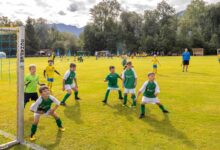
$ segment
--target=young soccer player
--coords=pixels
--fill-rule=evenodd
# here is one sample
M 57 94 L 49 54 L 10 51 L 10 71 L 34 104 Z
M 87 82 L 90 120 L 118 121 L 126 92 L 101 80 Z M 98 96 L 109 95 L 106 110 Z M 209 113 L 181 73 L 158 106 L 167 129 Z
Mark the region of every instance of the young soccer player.
M 49 89 L 52 91 L 52 85 L 54 81 L 54 72 L 59 75 L 61 74 L 55 69 L 55 68 L 53 64 L 54 64 L 54 61 L 52 60 L 48 60 L 48 65 L 44 71 L 44 77 L 47 78 L 48 84 Z
M 127 103 L 127 95 L 130 93 L 132 96 L 131 97 L 133 101 L 132 105 L 131 106 L 131 107 L 135 107 L 136 105 L 136 103 L 135 88 L 137 84 L 137 76 L 135 71 L 132 67 L 132 62 L 127 62 L 126 66 L 127 66 L 123 73 L 122 74 L 123 85 L 124 91 L 124 101 L 123 105 L 124 107 Z
M 65 76 L 64 74 L 63 85 L 63 91 L 66 90 L 67 92 L 63 99 L 61 103 L 61 105 L 65 106 L 67 104 L 65 103 L 68 98 L 72 93 L 72 89 L 74 92 L 75 96 L 75 100 L 80 100 L 80 98 L 78 96 L 78 86 L 76 76 L 76 65 L 73 63 L 70 64 L 70 69 L 66 71 Z
M 105 95 L 105 99 L 103 100 L 103 104 L 104 102 L 106 105 L 110 91 L 115 90 L 117 90 L 119 95 L 119 99 L 123 100 L 122 93 L 120 89 L 119 90 L 118 82 L 118 78 L 121 79 L 123 79 L 116 73 L 115 72 L 115 68 L 114 66 L 110 66 L 109 68 L 110 72 L 110 74 L 106 77 L 105 82 L 109 81 L 108 82 L 108 87 Z
M 125 70 L 127 62 L 127 58 L 124 54 L 124 56 L 122 56 L 122 65 L 124 68 Z
M 138 118 L 142 118 L 145 117 L 145 104 L 151 103 L 156 104 L 160 107 L 159 108 L 164 112 L 162 113 L 169 113 L 160 102 L 158 98 L 157 98 L 159 91 L 160 93 L 159 87 L 156 81 L 155 80 L 155 73 L 149 73 L 148 76 L 148 81 L 145 82 L 141 88 L 138 93 L 137 98 L 138 100 L 138 96 L 139 97 L 141 93 L 143 93 L 142 102 L 140 108 L 140 117 Z
M 160 63 L 158 59 L 157 60 L 157 56 L 156 53 L 153 57 L 152 61 L 153 65 L 153 71 L 156 75 L 157 72 L 158 64 L 160 65 Z
M 37 86 L 38 85 L 42 85 L 39 82 L 39 77 L 36 73 L 36 66 L 35 64 L 31 64 L 30 66 L 29 64 L 29 72 L 30 72 L 29 74 L 25 76 L 24 83 L 25 81 L 24 85 L 25 83 L 24 96 L 24 108 L 25 106 L 30 99 L 36 101 L 38 99 Z
M 39 88 L 39 92 L 41 96 L 39 97 L 35 103 L 31 105 L 30 109 L 33 113 L 34 111 L 34 120 L 32 125 L 31 130 L 30 140 L 32 141 L 36 140 L 35 135 L 35 134 L 37 130 L 37 126 L 39 122 L 40 116 L 43 115 L 47 116 L 51 115 L 56 121 L 56 123 L 60 131 L 65 131 L 65 129 L 62 125 L 62 121 L 61 120 L 55 111 L 56 111 L 60 104 L 60 102 L 54 97 L 50 95 L 50 92 L 48 87 L 47 86 L 43 86 Z M 51 108 L 52 103 L 54 103 L 57 105 L 53 108 Z

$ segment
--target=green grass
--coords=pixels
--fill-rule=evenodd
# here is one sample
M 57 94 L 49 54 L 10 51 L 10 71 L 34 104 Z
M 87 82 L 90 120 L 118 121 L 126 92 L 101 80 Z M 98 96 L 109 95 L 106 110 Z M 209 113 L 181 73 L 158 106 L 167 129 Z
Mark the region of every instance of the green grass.
M 220 146 L 220 122 L 219 118 L 220 114 L 220 67 L 215 56 L 210 57 L 192 57 L 191 65 L 188 73 L 181 72 L 181 57 L 158 57 L 162 65 L 159 69 L 159 73 L 157 76 L 157 80 L 160 86 L 161 92 L 159 96 L 160 100 L 171 113 L 165 117 L 155 105 L 147 105 L 147 117 L 142 120 L 138 120 L 139 110 L 139 104 L 137 109 L 126 108 L 122 107 L 118 99 L 117 92 L 110 93 L 109 101 L 109 105 L 104 106 L 101 102 L 105 94 L 107 84 L 102 82 L 108 73 L 108 66 L 115 65 L 118 73 L 122 73 L 121 59 L 117 58 L 112 59 L 101 59 L 96 61 L 94 57 L 86 58 L 84 63 L 77 63 L 77 74 L 79 86 L 79 95 L 83 100 L 76 104 L 72 96 L 67 100 L 68 107 L 60 107 L 57 111 L 61 118 L 66 129 L 64 133 L 58 132 L 55 122 L 52 118 L 42 117 L 40 121 L 39 127 L 36 135 L 38 140 L 35 143 L 49 149 L 82 149 L 101 150 L 105 149 L 112 150 L 141 150 L 152 149 L 156 150 L 171 149 L 180 150 L 187 149 L 192 150 L 196 149 L 203 150 L 217 150 Z M 11 82 L 8 81 L 7 64 L 7 60 L 4 60 L 3 77 L 0 81 L 0 99 L 1 103 L 0 114 L 0 129 L 10 133 L 15 134 L 16 130 L 16 91 L 15 60 L 11 60 L 12 68 Z M 146 58 L 136 58 L 132 60 L 136 71 L 138 75 L 138 84 L 137 89 L 139 89 L 145 80 L 147 72 L 151 71 L 151 57 Z M 26 65 L 25 69 L 27 74 L 29 64 L 34 62 L 37 66 L 37 72 L 40 76 L 40 81 L 47 83 L 43 76 L 43 70 L 47 64 L 47 58 L 27 58 L 25 61 Z M 25 110 L 25 140 L 28 140 L 31 124 L 33 117 L 33 113 L 29 111 L 30 101 Z M 61 100 L 65 93 L 61 91 L 61 85 L 62 79 L 56 75 L 53 91 L 56 97 Z M 56 69 L 63 75 L 68 68 L 68 62 L 64 59 L 62 63 L 57 60 L 55 64 Z M 0 135 L 0 142 L 1 144 L 10 140 L 4 138 Z M 24 149 L 24 147 L 17 146 L 13 149 Z M 119 84 L 121 87 L 121 80 Z

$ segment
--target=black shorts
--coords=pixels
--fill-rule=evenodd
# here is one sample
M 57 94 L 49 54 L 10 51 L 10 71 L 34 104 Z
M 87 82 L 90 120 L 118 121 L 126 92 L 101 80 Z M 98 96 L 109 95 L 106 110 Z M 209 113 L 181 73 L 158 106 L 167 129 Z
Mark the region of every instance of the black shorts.
M 38 98 L 38 93 L 24 93 L 24 101 L 25 103 L 29 102 L 30 99 L 36 101 Z
M 183 63 L 183 65 L 189 65 L 189 60 L 184 60 Z

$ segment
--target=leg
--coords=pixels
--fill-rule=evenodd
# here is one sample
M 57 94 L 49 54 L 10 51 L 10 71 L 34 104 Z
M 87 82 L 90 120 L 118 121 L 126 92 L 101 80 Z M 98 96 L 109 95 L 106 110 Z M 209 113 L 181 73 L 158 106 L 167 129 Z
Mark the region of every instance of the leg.
M 132 97 L 133 102 L 132 107 L 135 107 L 136 105 L 136 98 L 135 94 L 132 94 L 131 99 Z
M 127 93 L 124 93 L 124 101 L 123 105 L 126 105 L 127 103 Z
M 139 118 L 142 119 L 140 118 L 144 118 L 145 114 L 145 104 L 143 103 L 141 103 L 140 108 L 140 114 Z
M 105 96 L 105 100 L 104 98 L 103 103 L 107 103 L 108 98 L 110 91 L 110 89 L 107 89 Z
M 24 93 L 24 109 L 27 103 L 28 101 L 29 103 L 30 95 L 29 93 L 28 93 Z
M 164 113 L 169 113 L 159 101 L 158 103 L 156 103 L 162 111 Z
M 37 126 L 39 122 L 40 116 L 40 114 L 36 113 L 34 113 L 34 119 L 31 129 L 30 141 L 31 139 L 32 141 L 36 139 L 35 138 L 34 136 L 37 130 Z
M 52 113 L 51 116 L 53 116 L 56 121 L 56 123 L 59 128 L 63 128 L 61 119 L 59 117 L 56 113 L 57 112 Z
M 188 72 L 188 65 L 186 65 L 186 72 Z
M 68 98 L 72 93 L 71 89 L 68 89 L 66 94 L 61 102 L 62 105 L 65 105 L 65 103 Z
M 119 99 L 123 100 L 122 93 L 122 92 L 123 91 L 119 90 L 118 89 Z
M 74 91 L 75 99 L 76 100 L 80 100 L 80 98 L 78 96 L 78 89 L 79 88 L 75 87 L 71 89 Z

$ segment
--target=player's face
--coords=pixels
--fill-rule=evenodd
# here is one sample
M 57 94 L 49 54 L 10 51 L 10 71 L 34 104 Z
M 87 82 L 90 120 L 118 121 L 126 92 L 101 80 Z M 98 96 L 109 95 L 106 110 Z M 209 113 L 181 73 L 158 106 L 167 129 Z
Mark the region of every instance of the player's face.
M 130 65 L 127 65 L 127 68 L 130 69 L 132 68 L 132 65 L 128 64 Z
M 186 52 L 189 50 L 186 48 L 185 51 Z
M 30 69 L 30 73 L 33 74 L 37 73 L 36 72 L 36 67 L 31 67 Z
M 41 96 L 43 97 L 47 97 L 51 94 L 50 93 L 49 89 L 46 89 L 42 91 Z
M 70 69 L 71 71 L 75 71 L 76 69 L 76 67 L 71 67 Z
M 53 62 L 49 62 L 49 65 L 52 66 L 53 64 Z
M 111 69 L 110 70 L 111 73 L 115 73 L 115 68 L 113 68 Z
M 149 75 L 148 77 L 150 81 L 154 81 L 155 77 L 155 75 L 153 74 Z

